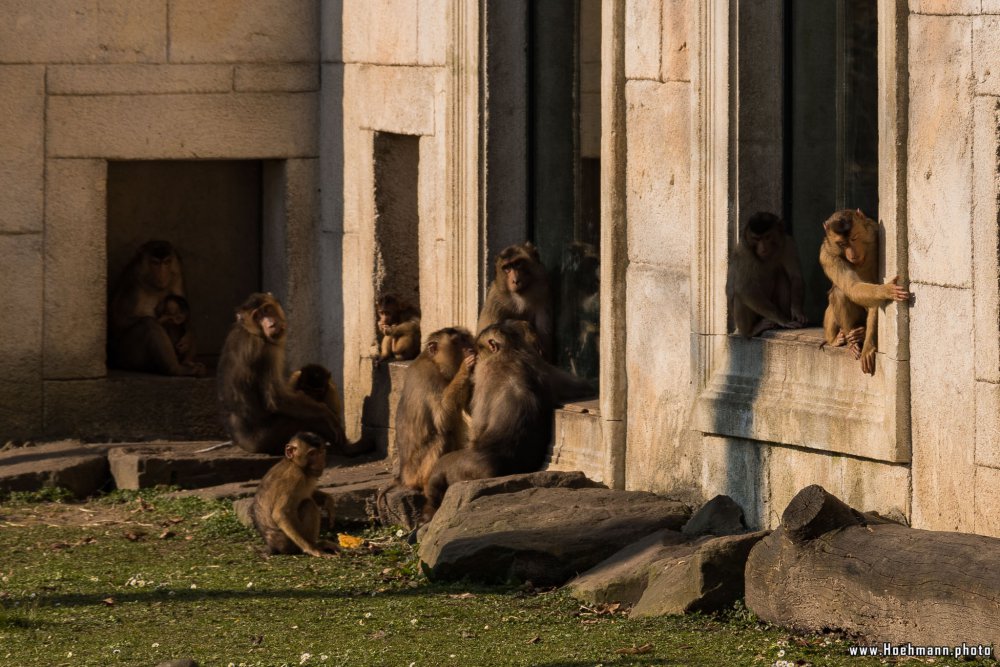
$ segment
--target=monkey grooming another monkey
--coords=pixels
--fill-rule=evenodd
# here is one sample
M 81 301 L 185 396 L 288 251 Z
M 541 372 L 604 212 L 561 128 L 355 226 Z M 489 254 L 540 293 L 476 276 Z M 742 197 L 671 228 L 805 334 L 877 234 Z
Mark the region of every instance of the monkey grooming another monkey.
M 425 515 L 430 517 L 439 506 L 448 487 L 458 481 L 535 471 L 541 467 L 551 440 L 554 407 L 545 373 L 544 362 L 534 347 L 523 338 L 522 330 L 509 321 L 486 327 L 476 339 L 477 353 L 474 375 L 474 389 L 471 404 L 471 434 L 468 448 L 446 454 L 437 461 L 424 488 L 427 501 Z
M 377 364 L 390 360 L 408 360 L 416 358 L 420 351 L 421 334 L 420 329 L 420 314 L 418 310 L 394 295 L 385 295 L 378 300 L 376 305 L 377 315 L 377 334 L 382 338 L 373 346 L 372 355 Z
M 289 386 L 292 391 L 299 391 L 319 402 L 325 404 L 336 417 L 341 428 L 343 428 L 343 404 L 339 390 L 332 381 L 330 371 L 322 365 L 316 364 L 308 364 L 293 373 L 289 379 Z
M 877 349 L 876 340 L 878 306 L 891 301 L 907 301 L 912 295 L 906 288 L 897 284 L 898 276 L 882 285 L 878 283 L 878 255 L 877 224 L 858 210 L 842 210 L 833 214 L 823 224 L 825 235 L 820 251 L 820 264 L 833 285 L 828 293 L 829 303 L 824 315 L 824 332 L 826 344 L 837 347 L 846 345 L 856 359 L 860 358 L 863 373 L 874 374 Z
M 549 361 L 553 360 L 553 333 L 549 284 L 545 268 L 542 264 L 537 250 L 531 242 L 506 247 L 497 257 L 495 263 L 495 278 L 488 291 L 485 303 L 479 317 L 477 328 L 479 332 L 506 319 L 525 320 L 534 327 L 543 357 Z
M 329 496 L 316 488 L 326 464 L 325 441 L 314 433 L 300 432 L 293 436 L 284 449 L 284 458 L 272 467 L 262 479 L 254 497 L 251 509 L 253 524 L 272 554 L 292 554 L 303 553 L 318 557 L 330 557 L 324 550 L 337 550 L 333 543 L 319 540 L 321 520 L 321 509 L 326 508 L 331 525 L 334 518 L 332 502 Z
M 399 460 L 398 483 L 415 490 L 422 491 L 432 468 L 441 456 L 466 446 L 467 434 L 464 414 L 468 405 L 472 384 L 472 372 L 475 366 L 475 343 L 470 333 L 464 328 L 446 328 L 434 332 L 429 336 L 424 349 L 407 371 L 396 414 L 396 447 Z
M 803 310 L 804 284 L 799 261 L 794 244 L 786 233 L 782 220 L 772 213 L 758 212 L 751 216 L 741 230 L 739 242 L 730 260 L 727 284 L 727 297 L 738 333 L 747 338 L 776 327 L 799 328 L 808 322 Z
M 143 244 L 123 271 L 109 300 L 108 355 L 110 365 L 120 369 L 169 375 L 204 375 L 205 368 L 200 364 L 184 363 L 179 359 L 174 343 L 158 320 L 156 308 L 169 295 L 185 295 L 180 256 L 168 241 L 154 240 Z
M 249 452 L 279 455 L 293 436 L 300 431 L 314 432 L 340 450 L 348 450 L 341 420 L 328 405 L 298 391 L 292 391 L 285 376 L 285 341 L 287 329 L 285 314 L 278 301 L 270 294 L 254 293 L 237 310 L 236 320 L 230 329 L 220 354 L 217 377 L 218 394 L 225 416 L 225 423 L 234 443 Z M 360 453 L 361 449 L 344 453 Z

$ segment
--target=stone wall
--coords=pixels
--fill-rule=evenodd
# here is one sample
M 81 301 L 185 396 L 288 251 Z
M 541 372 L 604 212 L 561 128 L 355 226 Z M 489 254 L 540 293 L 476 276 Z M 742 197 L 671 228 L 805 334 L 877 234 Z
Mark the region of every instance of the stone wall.
M 87 419 L 55 413 L 77 404 L 81 413 L 105 376 L 105 316 L 107 284 L 106 185 L 108 160 L 269 160 L 271 211 L 264 221 L 276 243 L 265 254 L 264 286 L 286 302 L 293 331 L 292 362 L 318 354 L 318 331 L 311 333 L 316 309 L 314 231 L 317 209 L 319 0 L 236 0 L 204 3 L 193 0 L 104 0 L 36 2 L 29 0 L 0 0 L 0 77 L 5 121 L 0 129 L 0 170 L 4 184 L 0 199 L 5 214 L 0 222 L 0 250 L 6 279 L 0 307 L 18 320 L 18 331 L 0 349 L 0 432 L 3 436 L 86 435 Z M 80 431 L 54 433 L 69 423 L 80 423 Z

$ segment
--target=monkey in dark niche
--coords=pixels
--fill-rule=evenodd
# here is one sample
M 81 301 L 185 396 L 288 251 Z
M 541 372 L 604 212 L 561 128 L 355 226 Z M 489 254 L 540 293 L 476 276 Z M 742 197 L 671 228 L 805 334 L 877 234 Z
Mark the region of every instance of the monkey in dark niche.
M 800 265 L 794 244 L 786 233 L 783 221 L 773 213 L 759 212 L 751 216 L 741 230 L 739 242 L 730 260 L 727 284 L 727 297 L 738 334 L 748 338 L 772 328 L 801 328 L 808 322 L 803 310 L 804 284 Z
M 236 320 L 230 329 L 220 354 L 217 377 L 218 394 L 225 416 L 225 422 L 234 443 L 250 452 L 279 455 L 297 431 L 311 431 L 330 442 L 335 449 L 347 454 L 356 454 L 366 450 L 363 446 L 348 446 L 340 418 L 327 405 L 300 391 L 292 391 L 285 375 L 285 341 L 287 330 L 286 318 L 280 303 L 270 294 L 254 293 L 237 309 Z
M 507 319 L 524 320 L 533 325 L 544 358 L 550 362 L 553 358 L 553 333 L 550 288 L 545 268 L 541 263 L 538 251 L 530 241 L 522 244 L 509 246 L 500 252 L 495 262 L 495 277 L 488 291 L 485 303 L 479 317 L 477 328 L 480 332 L 492 325 Z
M 420 352 L 421 335 L 420 330 L 420 315 L 418 310 L 394 295 L 385 295 L 379 299 L 376 305 L 377 315 L 377 334 L 383 337 L 373 350 L 373 355 L 377 362 L 384 362 L 388 360 L 413 360 Z
M 337 387 L 332 381 L 330 371 L 322 365 L 316 364 L 307 364 L 300 369 L 292 373 L 289 379 L 289 386 L 291 390 L 301 392 L 318 402 L 325 404 L 336 417 L 341 428 L 343 428 L 343 405 L 340 393 Z
M 175 352 L 181 364 L 186 365 L 193 365 L 196 354 L 196 342 L 190 324 L 190 307 L 186 299 L 182 296 L 174 294 L 169 294 L 158 304 L 155 312 L 157 321 L 161 325 L 173 344 Z
M 157 308 L 169 295 L 184 296 L 184 284 L 180 257 L 170 242 L 154 239 L 142 245 L 123 271 L 111 295 L 109 303 L 108 354 L 110 365 L 120 369 L 171 375 L 189 375 L 200 376 L 205 374 L 205 366 L 192 362 L 186 363 L 179 359 L 175 343 L 158 319 Z M 193 349 L 193 337 L 187 324 L 190 340 L 181 340 L 180 349 Z
M 273 466 L 262 479 L 254 497 L 251 509 L 253 524 L 272 554 L 292 554 L 303 553 L 317 557 L 328 557 L 338 548 L 334 543 L 319 539 L 322 509 L 326 509 L 331 525 L 334 518 L 334 509 L 330 496 L 316 488 L 326 464 L 326 442 L 315 433 L 301 432 L 294 435 L 284 447 L 284 458 Z
M 874 375 L 877 350 L 876 335 L 879 306 L 892 301 L 907 301 L 913 296 L 906 288 L 897 284 L 898 276 L 883 284 L 878 284 L 878 225 L 859 210 L 847 210 L 837 211 L 823 223 L 825 234 L 819 257 L 822 268 L 833 284 L 828 293 L 828 306 L 824 315 L 824 336 L 826 344 L 836 347 L 847 346 L 855 358 L 861 360 L 862 372 Z
M 477 356 L 473 378 L 474 388 L 471 403 L 471 420 L 469 444 L 467 448 L 446 454 L 437 461 L 424 487 L 426 499 L 425 514 L 428 518 L 437 510 L 448 487 L 458 481 L 535 471 L 541 467 L 551 441 L 554 404 L 545 374 L 544 362 L 533 345 L 524 338 L 522 328 L 510 322 L 502 322 L 485 328 L 476 339 Z

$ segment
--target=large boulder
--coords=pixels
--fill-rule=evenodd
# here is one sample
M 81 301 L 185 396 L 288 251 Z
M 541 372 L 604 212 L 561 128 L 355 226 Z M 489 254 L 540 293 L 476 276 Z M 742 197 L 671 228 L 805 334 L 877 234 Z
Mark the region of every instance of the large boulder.
M 619 602 L 634 605 L 633 616 L 644 616 L 693 611 L 711 611 L 723 608 L 743 596 L 744 588 L 743 570 L 751 547 L 764 536 L 765 532 L 747 534 L 742 509 L 729 496 L 717 496 L 697 510 L 680 531 L 667 529 L 656 532 L 622 549 L 572 581 L 568 586 L 570 594 L 584 602 L 601 603 Z
M 664 528 L 678 530 L 690 517 L 690 508 L 683 503 L 651 493 L 608 490 L 579 473 L 543 472 L 458 483 L 449 488 L 443 503 L 422 536 L 419 554 L 425 571 L 431 579 L 446 580 L 469 579 L 486 582 L 529 581 L 537 585 L 557 585 L 600 562 L 624 545 Z

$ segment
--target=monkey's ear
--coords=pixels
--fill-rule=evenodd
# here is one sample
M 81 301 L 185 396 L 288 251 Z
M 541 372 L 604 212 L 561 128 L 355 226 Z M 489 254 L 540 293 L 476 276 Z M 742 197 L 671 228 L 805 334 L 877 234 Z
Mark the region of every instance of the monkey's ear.
M 426 347 L 427 351 L 432 355 L 436 354 L 438 349 L 438 345 L 437 341 L 429 341 Z
M 285 457 L 288 459 L 293 459 L 295 455 L 297 450 L 297 446 L 295 441 L 293 440 L 286 445 L 285 450 Z
M 491 352 L 495 353 L 501 348 L 494 338 L 488 338 L 487 343 L 491 351 Z
M 824 231 L 829 231 L 829 221 L 824 221 L 823 226 Z

